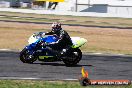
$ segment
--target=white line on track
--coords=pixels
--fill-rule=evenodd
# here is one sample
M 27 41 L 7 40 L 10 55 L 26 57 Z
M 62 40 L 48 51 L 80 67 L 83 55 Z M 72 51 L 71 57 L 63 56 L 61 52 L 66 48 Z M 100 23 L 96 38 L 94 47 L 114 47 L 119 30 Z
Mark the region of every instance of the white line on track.
M 0 51 L 6 51 L 4 52 L 8 51 L 17 52 L 22 50 L 9 49 L 0 49 Z
M 86 55 L 84 54 L 89 55 L 89 54 L 92 55 L 104 55 L 117 56 L 128 56 L 130 55 L 120 54 L 116 54 L 104 53 L 85 53 L 85 52 L 82 54 Z M 22 50 L 18 50 L 8 49 L 0 49 L 0 51 L 10 51 L 17 52 Z
M 47 80 L 43 78 L 39 78 L 29 77 L 0 77 L 1 80 L 7 80 L 5 79 L 12 80 Z M 51 79 L 54 80 L 67 81 L 78 81 L 78 79 Z
M 79 79 L 63 79 L 61 80 L 68 81 L 77 81 Z
M 28 78 L 20 77 L 0 77 L 0 79 L 4 79 L 2 80 L 7 79 L 11 80 L 9 79 L 14 80 L 12 79 L 16 80 L 14 79 L 23 80 L 33 80 L 42 79 L 40 78 L 34 78 L 26 77 Z
M 104 53 L 92 53 L 98 55 L 102 54 Z
M 0 49 L 0 51 L 13 51 L 10 49 Z

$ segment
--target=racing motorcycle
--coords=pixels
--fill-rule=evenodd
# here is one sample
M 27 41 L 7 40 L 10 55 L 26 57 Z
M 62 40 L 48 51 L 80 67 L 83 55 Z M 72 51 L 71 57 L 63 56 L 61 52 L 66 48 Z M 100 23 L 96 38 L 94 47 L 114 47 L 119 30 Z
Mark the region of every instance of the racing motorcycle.
M 61 55 L 61 57 L 57 57 L 57 55 L 55 53 L 51 52 L 47 46 L 49 44 L 53 42 L 56 42 L 59 38 L 57 36 L 53 35 L 44 35 L 44 32 L 39 32 L 32 34 L 29 38 L 28 43 L 29 43 L 20 53 L 20 60 L 24 63 L 32 63 L 36 61 L 37 60 L 47 62 L 59 61 L 63 61 L 64 62 L 66 66 L 72 66 L 76 65 L 80 61 L 82 57 L 82 53 L 80 49 L 79 48 L 87 42 L 87 40 L 83 38 L 77 37 L 71 37 L 71 38 L 73 45 L 69 47 L 71 48 L 66 53 Z M 63 48 L 62 51 L 64 51 L 67 49 Z

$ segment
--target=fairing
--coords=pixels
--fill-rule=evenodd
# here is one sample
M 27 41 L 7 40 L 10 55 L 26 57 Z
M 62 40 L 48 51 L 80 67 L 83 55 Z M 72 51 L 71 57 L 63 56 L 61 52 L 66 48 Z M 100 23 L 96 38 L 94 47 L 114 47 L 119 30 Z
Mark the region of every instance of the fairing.
M 86 39 L 78 37 L 71 37 L 71 38 L 73 44 L 72 48 L 78 48 L 85 44 L 87 41 Z
M 31 44 L 38 41 L 39 40 L 43 40 L 47 42 L 48 43 L 55 42 L 59 39 L 57 37 L 53 36 L 49 35 L 51 36 L 47 35 L 43 36 L 43 38 L 42 38 L 35 36 L 32 35 L 29 39 L 28 41 L 30 45 Z M 78 48 L 85 44 L 87 41 L 86 39 L 78 37 L 71 37 L 72 42 L 73 44 L 72 48 Z

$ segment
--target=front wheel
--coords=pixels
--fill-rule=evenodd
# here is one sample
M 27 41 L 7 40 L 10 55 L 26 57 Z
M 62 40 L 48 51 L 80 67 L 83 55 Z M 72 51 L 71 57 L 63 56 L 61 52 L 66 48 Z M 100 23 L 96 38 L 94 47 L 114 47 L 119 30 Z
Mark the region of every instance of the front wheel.
M 70 49 L 72 50 L 68 51 L 68 54 L 64 57 L 63 62 L 64 62 L 66 66 L 73 66 L 77 64 L 81 59 L 82 57 L 82 53 L 80 49 L 76 48 L 77 49 Z
M 29 54 L 29 49 L 28 51 L 25 47 L 20 53 L 20 60 L 24 63 L 32 63 L 37 60 L 37 57 L 34 55 Z

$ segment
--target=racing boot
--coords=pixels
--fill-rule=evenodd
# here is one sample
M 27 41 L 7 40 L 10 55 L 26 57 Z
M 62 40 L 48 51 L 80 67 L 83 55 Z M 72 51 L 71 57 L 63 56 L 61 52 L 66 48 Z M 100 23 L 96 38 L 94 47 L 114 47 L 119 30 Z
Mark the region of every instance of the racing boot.
M 71 47 L 69 46 L 65 47 L 67 48 L 62 49 L 61 54 L 63 56 L 64 56 L 70 53 L 70 51 Z
M 62 55 L 65 55 L 67 51 L 67 49 L 61 49 L 63 50 L 59 53 Z

